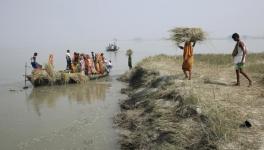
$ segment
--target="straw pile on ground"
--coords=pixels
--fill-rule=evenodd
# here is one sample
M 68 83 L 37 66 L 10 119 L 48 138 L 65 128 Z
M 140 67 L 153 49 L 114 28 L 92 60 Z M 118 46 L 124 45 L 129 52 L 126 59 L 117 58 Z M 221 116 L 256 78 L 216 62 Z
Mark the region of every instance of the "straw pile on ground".
M 128 95 L 128 99 L 121 102 L 121 112 L 115 118 L 115 124 L 122 129 L 120 133 L 122 138 L 120 142 L 121 144 L 121 149 L 218 149 L 214 142 L 218 139 L 210 128 L 210 122 L 208 122 L 208 118 L 197 111 L 196 104 L 196 99 L 190 95 L 184 94 L 177 90 L 174 83 L 177 76 L 162 76 L 157 72 L 139 67 L 135 67 L 130 74 L 126 74 L 127 77 L 122 77 L 121 80 L 129 82 L 129 87 L 121 90 Z
M 171 38 L 169 38 L 177 43 L 175 44 L 177 44 L 188 41 L 194 42 L 198 41 L 202 41 L 206 39 L 206 35 L 204 31 L 200 28 L 189 28 L 181 27 L 177 27 L 169 31 L 173 34 L 171 34 Z

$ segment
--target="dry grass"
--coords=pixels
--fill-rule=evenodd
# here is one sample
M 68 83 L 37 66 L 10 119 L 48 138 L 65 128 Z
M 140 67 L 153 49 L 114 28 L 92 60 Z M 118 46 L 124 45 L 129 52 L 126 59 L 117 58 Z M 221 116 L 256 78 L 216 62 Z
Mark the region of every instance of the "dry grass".
M 53 65 L 48 63 L 49 64 L 45 64 L 44 67 L 45 70 L 52 79 L 56 73 L 54 69 L 54 66 Z
M 231 55 L 223 54 L 197 54 L 193 57 L 195 58 L 195 62 L 202 63 L 204 63 L 212 65 L 218 65 L 223 66 L 232 64 L 233 60 L 232 62 L 232 57 Z
M 247 58 L 247 62 L 258 63 L 259 62 L 263 62 L 264 60 L 264 52 L 260 53 L 252 53 L 248 54 Z
M 201 63 L 213 65 L 226 66 L 234 65 L 233 64 L 233 59 L 231 55 L 227 54 L 195 54 L 194 57 L 195 63 Z M 264 63 L 264 53 L 251 53 L 246 56 L 246 63 L 248 64 L 252 64 L 256 65 L 257 64 Z M 180 59 L 178 60 L 182 61 L 182 56 L 178 56 L 177 59 Z
M 262 74 L 263 76 L 264 72 L 264 63 L 259 63 L 257 64 L 250 64 L 245 67 L 246 70 L 252 73 Z
M 232 57 L 230 60 L 230 55 L 217 55 L 210 54 L 206 55 L 195 55 L 194 73 L 192 81 L 184 80 L 181 68 L 181 57 L 177 57 L 162 55 L 147 58 L 137 64 L 137 67 L 142 67 L 144 72 L 159 71 L 159 74 L 149 75 L 139 77 L 143 78 L 139 87 L 130 89 L 126 92 L 130 97 L 121 104 L 123 110 L 121 114 L 126 117 L 129 116 L 129 119 L 123 118 L 118 124 L 126 131 L 122 141 L 123 149 L 125 149 L 132 145 L 132 149 L 149 149 L 153 148 L 162 149 L 213 149 L 218 147 L 220 149 L 257 149 L 260 147 L 259 140 L 262 135 L 259 133 L 261 127 L 257 126 L 245 133 L 245 129 L 238 128 L 240 124 L 247 119 L 260 121 L 264 121 L 262 109 L 256 107 L 260 106 L 261 100 L 255 100 L 261 98 L 263 86 L 258 84 L 251 88 L 244 87 L 242 78 L 242 86 L 238 88 L 231 86 L 231 82 L 235 80 L 232 64 Z M 264 60 L 264 53 L 259 54 L 249 54 L 246 69 L 249 73 L 262 74 L 262 63 Z M 133 130 L 121 124 L 126 124 L 128 120 L 133 128 Z M 127 74 L 127 80 L 131 76 L 131 72 Z M 205 82 L 205 79 L 209 79 L 210 83 Z M 129 113 L 134 115 L 126 114 Z
M 195 109 L 197 98 L 190 96 L 182 96 L 173 83 L 175 77 L 171 76 L 160 77 L 154 73 L 157 76 L 145 76 L 135 77 L 135 75 L 130 76 L 133 78 L 145 78 L 140 80 L 144 83 L 131 89 L 132 92 L 128 93 L 130 99 L 124 100 L 121 104 L 122 112 L 116 116 L 115 122 L 119 127 L 123 128 L 121 144 L 121 149 L 196 149 L 207 149 L 205 148 L 215 149 L 214 138 L 215 136 L 207 129 L 208 123 L 203 121 Z M 141 68 L 138 68 L 139 71 L 149 72 Z M 137 71 L 134 72 L 138 75 Z
M 55 71 L 47 66 L 46 65 L 46 70 L 33 70 L 32 73 L 32 81 L 33 83 L 38 82 L 45 82 L 45 85 L 58 85 L 72 83 L 86 83 L 89 79 L 89 77 L 84 75 L 85 74 L 79 73 L 70 73 L 62 71 Z

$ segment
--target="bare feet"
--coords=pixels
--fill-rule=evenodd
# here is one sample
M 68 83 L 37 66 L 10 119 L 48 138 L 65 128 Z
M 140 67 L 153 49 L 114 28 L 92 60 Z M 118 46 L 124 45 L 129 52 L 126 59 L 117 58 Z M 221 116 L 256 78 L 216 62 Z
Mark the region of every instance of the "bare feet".
M 249 81 L 249 83 L 248 87 L 251 87 L 252 85 L 252 81 Z
M 240 83 L 236 83 L 236 84 L 233 85 L 235 86 L 240 86 Z

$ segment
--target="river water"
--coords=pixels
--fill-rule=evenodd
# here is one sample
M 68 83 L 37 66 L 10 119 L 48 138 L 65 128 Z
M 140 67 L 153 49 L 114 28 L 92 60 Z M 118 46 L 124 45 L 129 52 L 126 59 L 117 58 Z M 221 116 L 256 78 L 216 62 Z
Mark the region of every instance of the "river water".
M 116 78 L 128 69 L 127 60 L 125 53 L 129 47 L 134 51 L 132 59 L 134 65 L 145 57 L 158 54 L 181 55 L 182 51 L 178 49 L 172 42 L 163 40 L 150 40 L 148 41 L 118 41 L 119 50 L 117 53 L 104 51 L 107 41 L 88 41 L 88 45 L 77 48 L 72 47 L 48 48 L 11 48 L 1 49 L 2 57 L 0 60 L 0 69 L 1 69 L 0 82 L 0 149 L 7 150 L 23 149 L 27 150 L 44 149 L 54 150 L 67 149 L 107 149 L 112 150 L 119 149 L 118 139 L 118 135 L 116 131 L 113 127 L 112 117 L 119 111 L 118 101 L 126 96 L 120 94 L 120 89 L 126 85 L 117 81 Z M 65 68 L 65 53 L 66 49 L 79 52 L 90 53 L 92 50 L 96 52 L 104 52 L 107 59 L 111 59 L 113 63 L 113 67 L 110 77 L 96 81 L 92 81 L 84 85 L 72 85 L 34 88 L 28 83 L 29 89 L 23 90 L 24 83 L 23 81 L 24 67 L 25 63 L 29 64 L 29 59 L 35 51 L 40 54 L 37 59 L 39 63 L 44 64 L 47 60 L 49 54 L 53 54 L 55 67 L 56 69 L 60 70 Z M 202 43 L 198 43 L 195 49 L 195 53 L 231 53 L 235 43 L 231 40 L 209 40 Z M 264 48 L 263 40 L 245 40 L 250 52 L 263 52 Z M 27 73 L 31 73 L 31 68 L 27 68 Z

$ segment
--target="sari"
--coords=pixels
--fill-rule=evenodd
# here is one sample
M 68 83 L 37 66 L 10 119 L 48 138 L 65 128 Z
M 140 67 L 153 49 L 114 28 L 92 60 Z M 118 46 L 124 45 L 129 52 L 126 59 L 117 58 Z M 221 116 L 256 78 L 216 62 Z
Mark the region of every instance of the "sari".
M 183 50 L 183 61 L 184 59 L 182 66 L 182 70 L 186 71 L 190 71 L 192 70 L 193 60 L 193 48 L 191 42 L 185 42 L 185 44 Z

